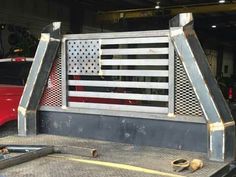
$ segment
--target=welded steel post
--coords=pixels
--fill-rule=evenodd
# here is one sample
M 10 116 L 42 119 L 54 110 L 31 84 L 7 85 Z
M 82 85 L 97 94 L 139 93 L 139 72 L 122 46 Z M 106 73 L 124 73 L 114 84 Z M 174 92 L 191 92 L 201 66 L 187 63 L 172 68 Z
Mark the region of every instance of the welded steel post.
M 42 33 L 40 40 L 31 68 L 23 93 L 18 109 L 18 134 L 22 136 L 31 135 L 35 135 L 37 132 L 37 110 L 46 84 L 55 58 L 56 58 L 57 53 L 60 43 L 60 30 L 61 22 L 55 22 L 45 27 Z
M 232 116 L 228 106 L 221 92 L 215 79 L 212 74 L 205 54 L 203 50 L 195 32 L 193 28 L 193 18 L 191 13 L 185 13 L 175 16 L 170 22 L 170 33 L 171 39 L 178 54 L 181 60 L 199 101 L 205 117 L 207 122 L 209 135 L 208 139 L 209 143 L 208 152 L 210 160 L 223 161 L 230 161 L 235 159 L 235 123 Z M 193 144 L 195 143 L 193 139 Z

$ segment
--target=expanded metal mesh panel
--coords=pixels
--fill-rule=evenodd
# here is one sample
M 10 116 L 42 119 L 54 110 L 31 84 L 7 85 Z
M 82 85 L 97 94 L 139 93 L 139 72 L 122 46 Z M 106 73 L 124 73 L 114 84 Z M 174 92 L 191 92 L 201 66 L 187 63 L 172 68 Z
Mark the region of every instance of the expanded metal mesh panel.
M 66 42 L 67 47 L 68 69 L 68 74 L 88 75 L 95 75 L 99 73 L 100 66 L 99 65 L 99 59 L 100 55 L 99 53 L 100 49 L 99 40 L 71 40 Z
M 54 62 L 51 72 L 49 77 L 47 86 L 44 91 L 43 97 L 42 97 L 40 105 L 42 106 L 46 106 L 61 107 L 62 105 L 62 77 L 61 54 L 59 51 L 58 56 Z
M 198 116 L 203 116 L 203 113 L 198 100 L 194 92 L 193 88 L 191 84 L 184 68 L 182 62 L 178 56 L 176 54 L 175 56 L 175 114 L 179 115 Z

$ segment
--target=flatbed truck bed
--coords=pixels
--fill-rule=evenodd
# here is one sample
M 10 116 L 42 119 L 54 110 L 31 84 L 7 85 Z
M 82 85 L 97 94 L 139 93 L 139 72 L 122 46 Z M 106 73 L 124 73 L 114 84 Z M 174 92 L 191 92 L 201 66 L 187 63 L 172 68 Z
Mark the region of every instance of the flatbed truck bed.
M 36 136 L 20 137 L 12 134 L 7 137 L 5 132 L 5 137 L 0 138 L 0 144 L 31 145 L 54 145 L 73 146 L 94 148 L 97 149 L 99 156 L 96 158 L 86 157 L 64 154 L 54 154 L 39 158 L 25 163 L 1 170 L 0 172 L 0 176 L 8 177 L 39 176 L 49 177 L 53 176 L 57 177 L 64 176 L 70 177 L 77 176 L 101 177 L 110 176 L 135 176 L 150 177 L 155 176 L 180 177 L 184 176 L 195 177 L 220 176 L 227 174 L 232 166 L 228 163 L 214 162 L 207 160 L 206 153 L 201 153 L 170 149 L 164 148 L 148 147 L 124 144 L 104 141 L 98 141 L 79 138 L 74 138 L 61 136 L 41 134 Z M 180 172 L 174 172 L 170 162 L 179 158 L 190 160 L 197 158 L 202 160 L 204 164 L 203 168 L 193 173 L 187 170 Z

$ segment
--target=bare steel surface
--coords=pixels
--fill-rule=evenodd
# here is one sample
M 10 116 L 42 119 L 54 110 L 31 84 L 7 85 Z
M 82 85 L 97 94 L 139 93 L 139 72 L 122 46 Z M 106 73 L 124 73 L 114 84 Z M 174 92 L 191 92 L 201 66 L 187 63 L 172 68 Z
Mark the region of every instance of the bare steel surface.
M 73 138 L 50 135 L 41 135 L 29 137 L 19 137 L 16 135 L 7 136 L 0 138 L 0 144 L 6 144 L 51 145 L 69 145 L 85 147 L 96 148 L 100 155 L 97 159 L 68 155 L 64 155 L 67 157 L 95 160 L 109 162 L 125 164 L 159 171 L 174 174 L 171 167 L 170 165 L 172 161 L 178 158 L 185 158 L 189 160 L 196 158 L 203 160 L 204 164 L 204 168 L 194 173 L 187 171 L 175 174 L 193 177 L 208 176 L 225 166 L 227 164 L 223 163 L 209 162 L 206 158 L 206 154 L 190 152 L 168 149 L 148 147 L 143 147 L 124 144 L 90 140 L 78 138 Z M 156 175 L 114 168 L 81 163 L 62 158 L 48 157 L 45 157 L 0 171 L 0 176 L 9 177 L 23 176 L 36 177 L 42 176 L 43 177 L 62 177 L 66 176 L 79 177 L 106 177 L 110 176 L 115 177 L 130 177 L 128 176 L 146 177 L 159 176 Z

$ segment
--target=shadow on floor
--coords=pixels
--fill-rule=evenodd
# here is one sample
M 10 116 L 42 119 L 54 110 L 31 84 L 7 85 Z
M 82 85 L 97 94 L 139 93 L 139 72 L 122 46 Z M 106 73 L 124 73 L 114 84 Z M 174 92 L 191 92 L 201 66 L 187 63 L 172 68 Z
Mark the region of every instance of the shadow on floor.
M 6 136 L 13 135 L 17 134 L 17 121 L 12 121 L 10 122 L 9 122 L 5 124 L 2 126 L 0 126 L 0 137 L 4 137 Z

